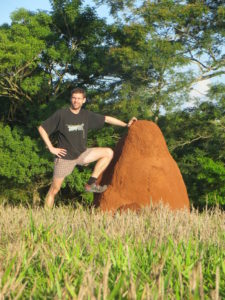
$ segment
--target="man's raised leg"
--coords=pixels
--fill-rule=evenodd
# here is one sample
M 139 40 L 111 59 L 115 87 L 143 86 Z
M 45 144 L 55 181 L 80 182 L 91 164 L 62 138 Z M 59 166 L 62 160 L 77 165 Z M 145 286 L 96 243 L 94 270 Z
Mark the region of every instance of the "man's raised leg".
M 53 181 L 49 190 L 46 196 L 45 201 L 45 208 L 53 208 L 55 197 L 56 195 L 59 191 L 63 182 L 64 178 L 53 178 Z
M 90 179 L 85 187 L 86 191 L 102 193 L 107 187 L 107 186 L 102 187 L 100 186 L 96 186 L 95 184 L 97 179 L 102 172 L 107 168 L 111 161 L 113 157 L 113 150 L 109 148 L 100 147 L 96 148 L 90 148 L 85 151 L 81 156 L 80 159 L 80 163 L 83 164 L 88 164 L 92 162 L 97 161 L 96 165 L 95 166 Z
M 113 150 L 109 148 L 101 148 L 99 152 L 97 149 L 97 155 L 100 155 L 100 158 L 98 159 L 91 176 L 97 178 L 98 178 L 103 171 L 107 168 L 111 161 L 113 157 Z

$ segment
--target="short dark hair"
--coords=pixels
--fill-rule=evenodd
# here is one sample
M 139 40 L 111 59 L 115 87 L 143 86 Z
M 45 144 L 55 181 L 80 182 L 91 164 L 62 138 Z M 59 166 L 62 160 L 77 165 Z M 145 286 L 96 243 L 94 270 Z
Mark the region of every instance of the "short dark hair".
M 71 92 L 71 98 L 73 94 L 77 94 L 78 93 L 83 94 L 83 97 L 86 98 L 86 93 L 84 89 L 80 88 L 74 88 Z

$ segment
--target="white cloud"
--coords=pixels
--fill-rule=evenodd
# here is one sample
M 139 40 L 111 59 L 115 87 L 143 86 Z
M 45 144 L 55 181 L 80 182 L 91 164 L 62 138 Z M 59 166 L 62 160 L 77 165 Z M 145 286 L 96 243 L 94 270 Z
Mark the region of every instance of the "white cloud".
M 203 80 L 192 85 L 190 93 L 190 98 L 194 100 L 195 98 L 199 98 L 203 99 L 207 97 L 207 93 L 209 90 L 211 82 L 209 79 L 205 79 L 207 80 Z

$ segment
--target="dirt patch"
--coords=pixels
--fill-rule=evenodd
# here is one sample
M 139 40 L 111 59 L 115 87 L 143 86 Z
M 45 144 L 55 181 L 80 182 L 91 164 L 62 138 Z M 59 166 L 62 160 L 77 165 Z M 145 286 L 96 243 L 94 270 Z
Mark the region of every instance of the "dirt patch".
M 185 208 L 189 210 L 190 206 L 186 188 L 180 171 L 176 163 L 169 152 L 164 138 L 160 129 L 155 123 L 148 121 L 138 121 L 129 128 L 128 132 L 118 143 L 115 150 L 114 158 L 110 165 L 104 173 L 100 181 L 101 184 L 107 184 L 108 188 L 103 194 L 99 195 L 95 198 L 95 204 L 100 207 L 103 211 L 115 211 L 120 208 L 125 209 L 127 208 L 136 210 L 140 207 L 162 203 L 168 205 L 173 210 Z

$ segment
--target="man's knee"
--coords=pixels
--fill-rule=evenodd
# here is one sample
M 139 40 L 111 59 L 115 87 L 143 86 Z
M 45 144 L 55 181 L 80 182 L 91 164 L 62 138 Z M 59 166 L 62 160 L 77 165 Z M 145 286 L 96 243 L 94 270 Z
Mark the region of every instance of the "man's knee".
M 54 195 L 55 196 L 59 191 L 61 187 L 61 184 L 57 184 L 53 183 L 51 186 L 50 191 L 50 193 Z
M 114 155 L 114 151 L 110 148 L 106 148 L 106 156 L 111 159 L 112 159 Z

